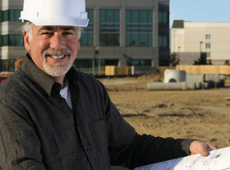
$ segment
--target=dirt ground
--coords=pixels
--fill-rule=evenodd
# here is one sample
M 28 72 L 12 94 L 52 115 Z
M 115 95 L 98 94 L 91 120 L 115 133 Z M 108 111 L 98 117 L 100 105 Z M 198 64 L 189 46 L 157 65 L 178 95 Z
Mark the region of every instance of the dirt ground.
M 135 128 L 138 133 L 143 134 L 150 134 L 155 136 L 181 138 L 191 138 L 209 142 L 211 143 L 219 148 L 230 146 L 230 137 L 228 133 L 230 132 L 230 79 L 228 76 L 225 81 L 225 87 L 200 90 L 174 91 L 147 91 L 146 87 L 148 82 L 162 82 L 163 77 L 152 75 L 145 75 L 147 76 L 119 78 L 107 78 L 99 79 L 106 87 L 111 98 L 111 99 L 125 119 L 128 122 Z

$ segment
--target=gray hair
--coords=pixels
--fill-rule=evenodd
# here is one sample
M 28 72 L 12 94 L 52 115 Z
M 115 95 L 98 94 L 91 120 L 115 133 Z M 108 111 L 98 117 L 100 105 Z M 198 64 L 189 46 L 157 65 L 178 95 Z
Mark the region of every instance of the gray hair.
M 31 22 L 27 22 L 20 28 L 22 29 L 20 29 L 22 33 L 25 31 L 25 33 L 26 31 L 29 36 L 29 41 L 33 40 L 32 39 L 32 23 Z M 82 31 L 83 31 L 83 28 L 82 27 L 78 27 L 78 39 L 80 39 Z

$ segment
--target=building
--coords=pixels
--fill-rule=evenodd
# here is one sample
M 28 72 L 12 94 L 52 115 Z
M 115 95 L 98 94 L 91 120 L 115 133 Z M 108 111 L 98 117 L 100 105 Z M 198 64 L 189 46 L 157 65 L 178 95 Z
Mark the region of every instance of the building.
M 171 53 L 176 52 L 180 58 L 184 59 L 184 63 L 186 61 L 193 62 L 199 58 L 201 54 L 206 54 L 207 64 L 211 63 L 215 65 L 222 65 L 226 63 L 226 61 L 230 60 L 230 22 L 189 22 L 181 20 L 175 20 L 172 27 L 171 32 Z
M 169 43 L 169 0 L 144 0 L 144 2 L 139 0 L 116 0 L 86 0 L 86 7 L 90 21 L 88 27 L 84 29 L 81 39 L 81 49 L 80 49 L 76 60 L 74 63 L 74 67 L 85 72 L 92 74 L 104 74 L 105 65 L 128 66 L 134 65 L 143 66 L 148 66 L 169 65 L 169 58 L 170 54 Z M 1 56 L 0 71 L 13 71 L 15 59 L 19 56 L 25 56 L 26 52 L 23 45 L 23 38 L 21 32 L 17 30 L 21 27 L 22 23 L 18 19 L 23 6 L 23 0 L 0 0 L 0 7 L 1 8 L 0 15 L 1 23 L 0 50 Z

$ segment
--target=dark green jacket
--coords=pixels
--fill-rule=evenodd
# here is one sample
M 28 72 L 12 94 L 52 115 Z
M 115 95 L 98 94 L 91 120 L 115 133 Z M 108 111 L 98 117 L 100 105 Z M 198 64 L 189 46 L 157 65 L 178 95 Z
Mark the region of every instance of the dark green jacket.
M 87 74 L 77 71 L 72 68 L 67 74 L 67 78 L 70 86 L 73 110 L 69 108 L 68 104 L 59 94 L 61 86 L 37 67 L 27 54 L 22 67 L 0 85 L 0 167 L 4 170 L 79 170 L 109 170 L 111 165 L 121 165 L 130 168 L 156 162 L 183 156 L 189 154 L 189 146 L 192 140 L 185 140 L 181 139 L 177 140 L 170 138 L 165 139 L 146 135 L 138 135 L 135 131 L 122 117 L 110 99 L 103 85 L 93 77 Z

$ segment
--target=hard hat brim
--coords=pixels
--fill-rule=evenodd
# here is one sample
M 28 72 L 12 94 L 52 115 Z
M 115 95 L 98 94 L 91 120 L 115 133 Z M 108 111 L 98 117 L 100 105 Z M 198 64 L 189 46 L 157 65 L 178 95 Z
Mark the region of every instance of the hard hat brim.
M 36 25 L 41 26 L 74 26 L 83 27 L 87 27 L 89 22 L 89 19 L 77 19 L 61 18 L 50 18 L 52 19 L 41 18 L 38 20 L 39 19 L 34 20 L 30 18 L 25 17 L 25 18 L 20 17 L 19 19 L 23 21 L 22 22 L 25 20 L 29 21 Z

